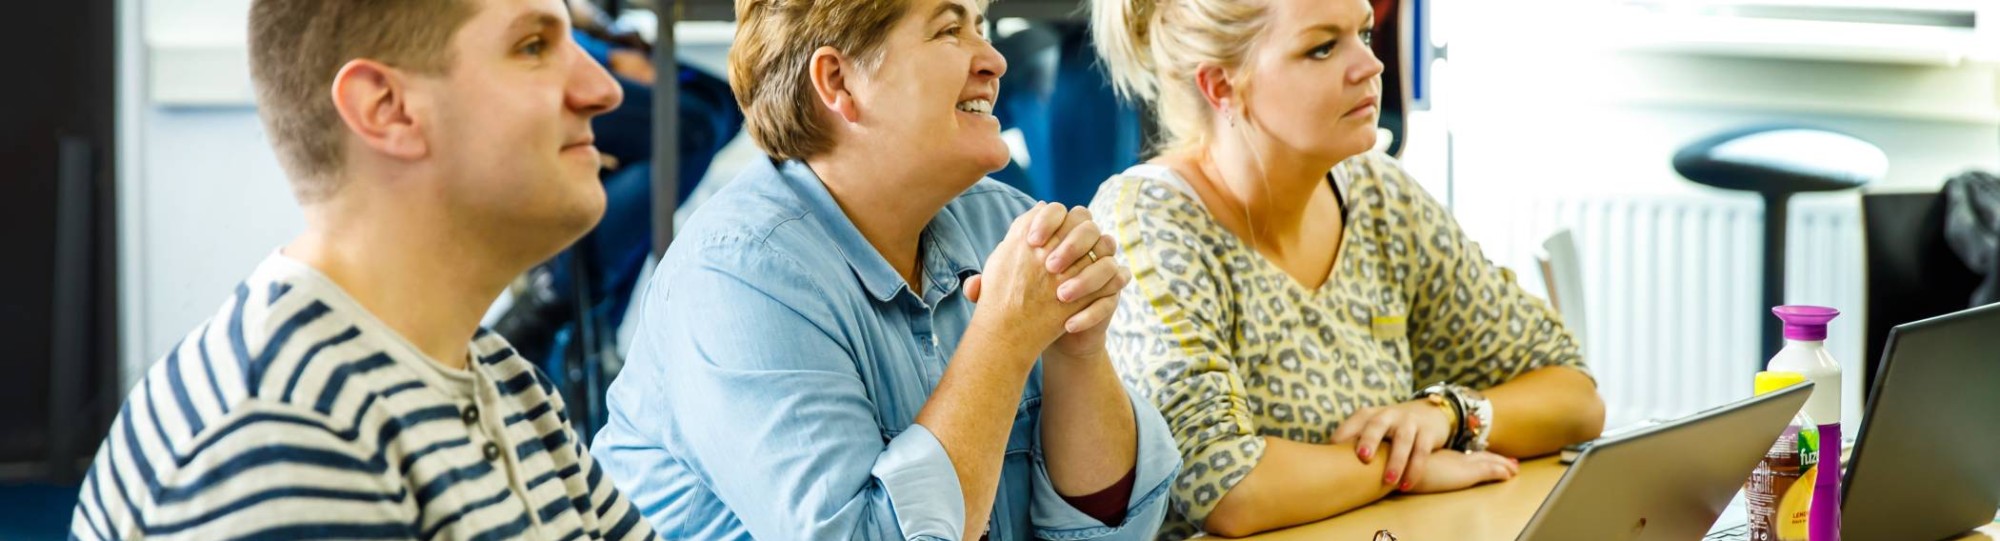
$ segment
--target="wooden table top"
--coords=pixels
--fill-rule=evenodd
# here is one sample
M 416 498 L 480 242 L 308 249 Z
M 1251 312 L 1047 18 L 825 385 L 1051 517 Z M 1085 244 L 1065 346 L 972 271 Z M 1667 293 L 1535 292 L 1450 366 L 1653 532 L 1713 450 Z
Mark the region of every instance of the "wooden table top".
M 1261 541 L 1370 541 L 1377 530 L 1387 529 L 1403 541 L 1513 541 L 1567 469 L 1553 456 L 1522 463 L 1520 474 L 1515 479 L 1455 492 L 1424 495 L 1395 495 L 1370 505 L 1318 522 L 1265 533 L 1245 538 Z M 2000 538 L 2000 523 L 1986 525 L 1957 541 L 1993 541 Z

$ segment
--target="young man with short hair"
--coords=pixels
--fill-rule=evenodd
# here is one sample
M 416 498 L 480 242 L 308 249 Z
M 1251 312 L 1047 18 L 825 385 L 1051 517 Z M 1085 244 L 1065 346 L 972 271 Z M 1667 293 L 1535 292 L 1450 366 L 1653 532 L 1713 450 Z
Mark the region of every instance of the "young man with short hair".
M 251 10 L 249 49 L 261 114 L 306 216 L 306 231 L 260 264 L 215 315 L 158 361 L 131 392 L 84 483 L 70 533 L 79 539 L 652 538 L 654 533 L 586 455 L 553 385 L 499 336 L 478 328 L 485 309 L 513 277 L 571 243 L 597 222 L 605 204 L 588 120 L 621 102 L 619 86 L 572 42 L 562 0 L 256 0 Z

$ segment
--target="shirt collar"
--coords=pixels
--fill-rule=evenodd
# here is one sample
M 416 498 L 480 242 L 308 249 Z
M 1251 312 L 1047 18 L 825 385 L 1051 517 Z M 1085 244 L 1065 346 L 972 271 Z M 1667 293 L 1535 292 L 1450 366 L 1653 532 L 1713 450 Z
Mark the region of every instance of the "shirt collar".
M 808 212 L 832 238 L 833 245 L 860 280 L 870 296 L 879 302 L 887 302 L 909 286 L 904 279 L 861 233 L 839 205 L 816 173 L 801 160 L 788 160 L 771 165 L 780 178 L 799 195 Z M 924 300 L 933 306 L 944 295 L 956 292 L 962 280 L 979 271 L 978 258 L 952 209 L 948 206 L 933 217 L 925 230 L 920 251 L 924 270 L 923 277 L 931 286 L 925 288 Z
M 925 279 L 931 282 L 931 287 L 926 288 L 926 302 L 935 305 L 942 296 L 957 292 L 964 279 L 980 273 L 982 263 L 953 207 L 948 205 L 927 226 L 924 239 L 926 266 Z

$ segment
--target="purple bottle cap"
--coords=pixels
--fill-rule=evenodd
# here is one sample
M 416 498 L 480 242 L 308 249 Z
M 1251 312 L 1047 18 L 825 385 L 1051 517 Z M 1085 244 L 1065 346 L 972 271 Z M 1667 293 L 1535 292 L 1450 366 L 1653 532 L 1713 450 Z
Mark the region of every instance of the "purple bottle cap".
M 1837 309 L 1828 307 L 1803 305 L 1786 305 L 1773 308 L 1773 312 L 1784 324 L 1783 337 L 1788 340 L 1811 341 L 1823 341 L 1826 336 L 1827 324 L 1841 313 Z

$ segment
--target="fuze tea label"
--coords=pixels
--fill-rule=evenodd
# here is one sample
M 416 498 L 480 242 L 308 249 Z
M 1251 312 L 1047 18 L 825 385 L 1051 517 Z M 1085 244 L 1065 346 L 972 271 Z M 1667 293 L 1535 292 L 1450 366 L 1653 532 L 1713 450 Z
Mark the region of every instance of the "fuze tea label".
M 1745 485 L 1750 518 L 1750 539 L 1754 541 L 1808 541 L 1809 514 L 1819 455 L 1819 438 L 1816 428 L 1791 426 L 1779 437 Z

